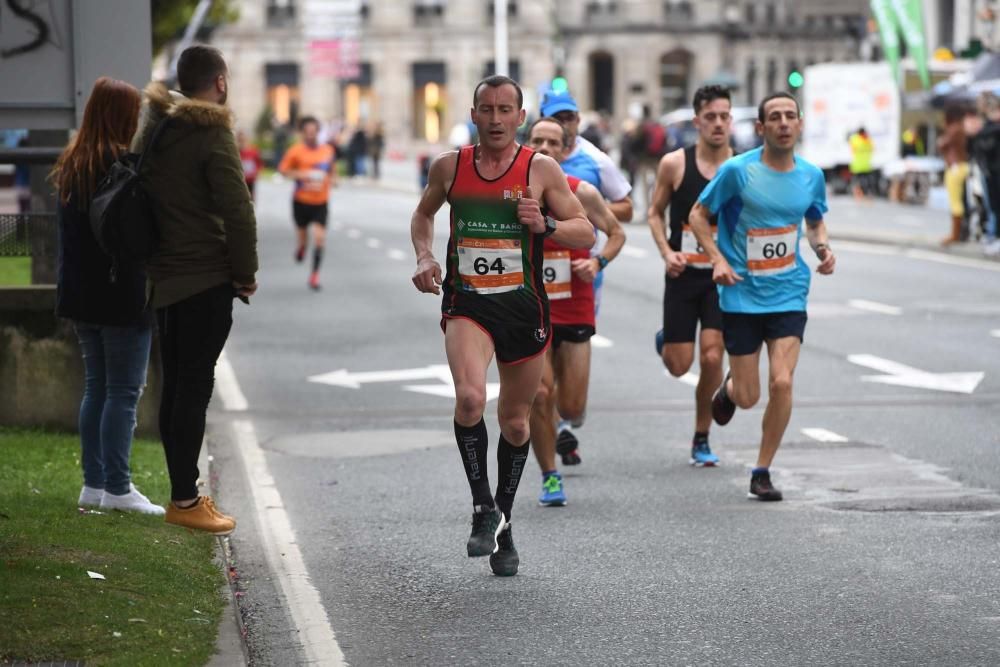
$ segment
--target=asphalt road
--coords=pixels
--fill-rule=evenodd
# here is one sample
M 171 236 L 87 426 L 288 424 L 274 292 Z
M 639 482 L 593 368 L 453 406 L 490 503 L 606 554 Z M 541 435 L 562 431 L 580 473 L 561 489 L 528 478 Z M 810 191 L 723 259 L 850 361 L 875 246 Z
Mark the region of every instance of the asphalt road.
M 531 459 L 512 516 L 522 571 L 513 580 L 492 577 L 486 560 L 465 557 L 471 502 L 453 440 L 448 385 L 427 368 L 445 363 L 437 298 L 414 291 L 408 223 L 414 195 L 347 185 L 334 193 L 322 292 L 306 289 L 307 267 L 294 263 L 288 186 L 258 184 L 262 287 L 249 308 L 239 304 L 227 352 L 249 408 L 238 416 L 214 401 L 209 436 L 222 490 L 219 504 L 242 522 L 232 541 L 240 573 L 251 652 L 257 664 L 292 664 L 305 659 L 280 581 L 268 564 L 231 422 L 236 418 L 252 422 L 309 576 L 349 665 L 593 664 L 680 665 L 831 664 L 1000 665 L 1000 607 L 997 542 L 1000 490 L 1000 265 L 861 243 L 837 243 L 837 275 L 814 278 L 806 340 L 796 377 L 796 406 L 773 475 L 787 500 L 769 505 L 746 500 L 747 467 L 755 457 L 762 410 L 745 411 L 710 437 L 723 466 L 696 470 L 686 465 L 693 424 L 693 387 L 665 375 L 652 345 L 661 317 L 662 265 L 644 224 L 629 228 L 626 251 L 608 270 L 598 331 L 611 345 L 595 349 L 587 424 L 579 432 L 583 465 L 566 471 L 567 508 L 539 508 L 540 472 Z M 339 371 L 362 373 L 420 368 L 405 379 L 362 375 L 358 388 L 309 382 L 308 377 Z M 975 388 L 969 394 L 908 386 L 944 382 Z M 838 215 L 862 219 L 845 201 L 827 219 L 834 230 Z M 882 374 L 874 365 L 895 374 L 897 385 L 863 379 Z M 440 257 L 447 233 L 444 210 L 436 229 Z M 497 435 L 493 401 L 487 419 L 493 441 Z

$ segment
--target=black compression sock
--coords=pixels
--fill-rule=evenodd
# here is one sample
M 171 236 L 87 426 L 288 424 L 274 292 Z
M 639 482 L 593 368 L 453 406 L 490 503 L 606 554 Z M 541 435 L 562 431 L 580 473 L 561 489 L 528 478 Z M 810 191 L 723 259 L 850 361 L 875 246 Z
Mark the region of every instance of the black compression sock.
M 465 470 L 470 486 L 474 505 L 485 505 L 491 507 L 495 504 L 491 495 L 487 470 L 488 435 L 484 420 L 482 418 L 475 426 L 466 427 L 454 422 L 455 434 Z
M 699 444 L 708 442 L 708 432 L 695 432 L 693 440 L 693 444 Z
M 322 262 L 323 255 L 324 249 L 318 246 L 314 247 L 313 254 L 313 272 L 318 271 Z
M 498 466 L 498 484 L 496 496 L 496 503 L 509 521 L 514 499 L 530 448 L 530 440 L 520 447 L 514 447 L 501 435 L 499 439 L 497 454 Z

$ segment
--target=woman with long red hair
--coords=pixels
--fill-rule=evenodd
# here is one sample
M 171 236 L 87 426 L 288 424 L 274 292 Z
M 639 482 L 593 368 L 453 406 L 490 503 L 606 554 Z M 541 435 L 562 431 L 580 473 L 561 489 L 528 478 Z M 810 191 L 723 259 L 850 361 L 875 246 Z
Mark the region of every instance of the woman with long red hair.
M 126 151 L 137 126 L 141 99 L 138 89 L 126 83 L 103 76 L 95 82 L 80 127 L 59 158 L 50 177 L 57 190 L 60 243 L 57 289 L 57 315 L 71 319 L 80 342 L 85 372 L 84 392 L 78 414 L 84 482 L 78 505 L 162 515 L 165 509 L 149 501 L 132 483 L 129 463 L 138 402 L 145 384 L 151 340 L 152 313 L 146 308 L 145 275 L 142 266 L 120 265 L 113 274 L 111 259 L 101 251 L 92 232 L 87 214 L 92 196 L 112 163 Z

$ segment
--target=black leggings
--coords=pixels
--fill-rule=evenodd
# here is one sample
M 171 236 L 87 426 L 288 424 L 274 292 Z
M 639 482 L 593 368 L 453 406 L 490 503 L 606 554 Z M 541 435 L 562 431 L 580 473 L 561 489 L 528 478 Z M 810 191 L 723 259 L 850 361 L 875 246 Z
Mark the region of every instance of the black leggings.
M 222 284 L 156 311 L 163 376 L 159 424 L 171 485 L 171 500 L 193 499 L 198 496 L 197 481 L 199 474 L 197 463 L 204 435 L 207 408 L 213 392 L 215 364 L 222 351 L 231 328 L 234 290 L 230 284 Z

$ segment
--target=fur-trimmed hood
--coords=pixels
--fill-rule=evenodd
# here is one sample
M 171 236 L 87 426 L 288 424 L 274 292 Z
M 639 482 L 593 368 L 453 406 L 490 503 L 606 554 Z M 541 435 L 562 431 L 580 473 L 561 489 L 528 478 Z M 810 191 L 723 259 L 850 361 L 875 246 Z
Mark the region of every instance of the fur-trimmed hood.
M 152 82 L 144 89 L 144 100 L 138 125 L 139 129 L 133 141 L 132 148 L 133 152 L 140 152 L 145 143 L 149 133 L 161 119 L 168 116 L 199 127 L 220 127 L 232 130 L 234 126 L 234 117 L 232 111 L 223 105 L 189 98 L 177 91 L 170 90 L 161 82 Z

